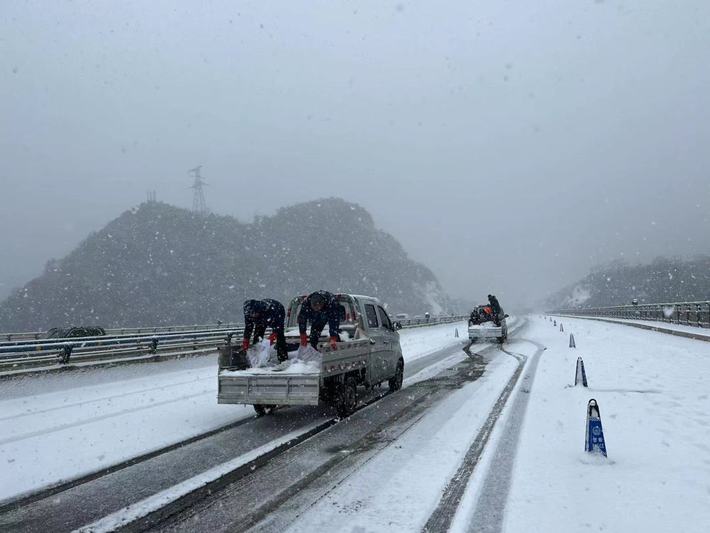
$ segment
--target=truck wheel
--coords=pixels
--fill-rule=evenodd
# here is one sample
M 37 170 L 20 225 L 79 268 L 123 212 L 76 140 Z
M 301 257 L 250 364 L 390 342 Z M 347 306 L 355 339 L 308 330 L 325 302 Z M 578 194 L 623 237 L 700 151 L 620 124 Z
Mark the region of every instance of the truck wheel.
M 353 413 L 357 406 L 358 401 L 357 394 L 357 387 L 355 379 L 351 377 L 336 386 L 334 398 L 334 402 L 337 414 L 341 418 L 346 417 Z
M 259 405 L 261 404 L 257 404 L 253 405 L 255 411 L 258 417 L 260 417 L 273 413 L 274 408 L 273 406 Z
M 394 392 L 401 389 L 403 380 L 403 375 L 404 363 L 402 359 L 400 359 L 397 364 L 396 374 L 388 381 L 389 387 L 389 392 Z

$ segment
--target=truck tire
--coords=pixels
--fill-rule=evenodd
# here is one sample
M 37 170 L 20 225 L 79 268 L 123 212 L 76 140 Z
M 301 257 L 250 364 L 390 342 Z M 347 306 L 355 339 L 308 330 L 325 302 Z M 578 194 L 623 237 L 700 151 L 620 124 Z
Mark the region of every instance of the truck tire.
M 351 377 L 342 382 L 337 384 L 334 393 L 334 403 L 337 414 L 341 418 L 347 417 L 355 411 L 358 402 L 357 393 L 357 387 L 356 380 Z
M 260 417 L 264 416 L 268 414 L 272 414 L 274 409 L 274 406 L 270 406 L 258 404 L 254 404 L 256 405 L 253 405 L 255 411 L 258 417 Z
M 404 363 L 403 359 L 399 359 L 397 364 L 397 368 L 394 376 L 388 381 L 389 387 L 389 392 L 395 392 L 401 389 L 403 380 Z

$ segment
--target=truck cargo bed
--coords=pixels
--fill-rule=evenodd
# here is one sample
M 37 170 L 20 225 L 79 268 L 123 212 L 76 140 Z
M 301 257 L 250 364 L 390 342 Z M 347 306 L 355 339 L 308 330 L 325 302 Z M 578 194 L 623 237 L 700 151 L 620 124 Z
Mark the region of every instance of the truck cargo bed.
M 234 372 L 225 371 L 220 374 L 219 379 L 218 403 L 232 404 L 237 403 L 271 405 L 317 405 L 319 401 L 320 373 L 304 374 L 298 374 L 260 373 L 250 374 L 246 371 Z
M 282 405 L 315 405 L 319 403 L 321 385 L 324 378 L 366 368 L 368 363 L 370 339 L 340 342 L 338 349 L 333 351 L 327 344 L 318 346 L 323 355 L 320 363 L 305 363 L 295 360 L 291 366 L 284 369 L 276 367 L 251 368 L 243 370 L 223 368 L 218 371 L 218 403 L 225 404 Z
M 500 326 L 471 325 L 468 329 L 469 335 L 469 339 L 474 340 L 474 339 L 491 338 L 498 338 L 503 336 L 502 327 Z

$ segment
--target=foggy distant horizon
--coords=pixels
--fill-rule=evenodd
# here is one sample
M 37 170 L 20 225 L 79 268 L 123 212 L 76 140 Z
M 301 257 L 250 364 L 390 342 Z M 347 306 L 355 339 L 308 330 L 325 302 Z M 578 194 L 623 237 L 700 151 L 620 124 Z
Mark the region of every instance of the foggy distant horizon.
M 710 221 L 710 68 L 710 3 L 692 0 L 679 6 L 656 0 L 511 3 L 449 1 L 435 6 L 421 1 L 362 2 L 355 7 L 324 2 L 277 4 L 217 1 L 204 6 L 164 1 L 150 3 L 29 5 L 16 0 L 3 3 L 0 31 L 0 151 L 0 246 L 0 299 L 40 274 L 47 260 L 65 256 L 88 235 L 146 199 L 146 191 L 157 191 L 157 200 L 189 209 L 193 200 L 188 169 L 203 164 L 206 202 L 211 211 L 247 222 L 285 206 L 333 196 L 361 205 L 372 214 L 377 227 L 395 236 L 411 258 L 429 267 L 451 297 L 478 300 L 493 291 L 506 307 L 530 305 L 586 275 L 595 266 L 620 258 L 634 265 L 660 257 L 708 255 Z

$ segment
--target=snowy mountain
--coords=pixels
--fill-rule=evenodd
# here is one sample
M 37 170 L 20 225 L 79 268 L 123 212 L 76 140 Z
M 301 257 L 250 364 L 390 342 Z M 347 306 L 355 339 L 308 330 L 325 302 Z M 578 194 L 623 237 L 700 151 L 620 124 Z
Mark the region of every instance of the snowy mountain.
M 634 297 L 641 303 L 653 303 L 710 300 L 710 255 L 687 260 L 676 258 L 659 258 L 647 265 L 629 265 L 618 261 L 597 268 L 582 280 L 564 288 L 546 300 L 546 309 L 559 309 L 595 307 L 629 304 Z
M 160 203 L 146 203 L 124 213 L 100 231 L 92 234 L 64 259 L 49 261 L 43 274 L 15 292 L 0 305 L 0 331 L 32 330 L 79 324 L 114 326 L 208 323 L 215 321 L 242 321 L 242 301 L 247 298 L 272 297 L 287 303 L 291 297 L 317 289 L 375 295 L 384 301 L 393 312 L 425 313 L 448 310 L 448 300 L 431 270 L 409 259 L 400 244 L 390 235 L 376 228 L 370 214 L 358 205 L 331 198 L 282 208 L 274 216 L 258 218 L 248 225 L 228 216 L 197 216 L 187 210 Z

